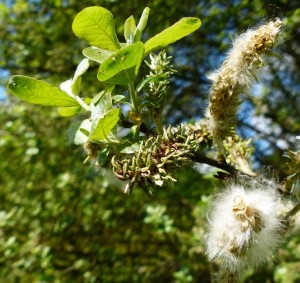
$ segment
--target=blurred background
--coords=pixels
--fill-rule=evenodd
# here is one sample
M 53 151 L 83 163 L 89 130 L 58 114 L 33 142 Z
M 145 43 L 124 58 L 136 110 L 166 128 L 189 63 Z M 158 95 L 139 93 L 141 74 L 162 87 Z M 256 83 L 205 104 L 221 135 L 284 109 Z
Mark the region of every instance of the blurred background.
M 196 168 L 178 173 L 178 184 L 157 190 L 151 199 L 138 189 L 130 196 L 124 195 L 110 173 L 82 163 L 85 158 L 83 150 L 71 146 L 66 140 L 67 127 L 77 118 L 63 118 L 53 109 L 21 103 L 8 94 L 5 89 L 9 76 L 19 74 L 31 76 L 57 85 L 71 77 L 83 56 L 80 51 L 88 44 L 77 39 L 71 29 L 73 18 L 83 8 L 94 5 L 104 6 L 113 13 L 119 38 L 123 40 L 123 22 L 133 14 L 137 22 L 145 6 L 149 6 L 151 11 L 144 37 L 149 38 L 185 16 L 196 16 L 202 20 L 202 27 L 191 35 L 168 48 L 168 54 L 173 56 L 173 64 L 177 72 L 173 77 L 169 92 L 168 106 L 165 110 L 165 124 L 178 124 L 182 122 L 197 121 L 203 116 L 207 103 L 209 84 L 206 75 L 220 65 L 235 35 L 278 16 L 283 19 L 285 35 L 282 43 L 275 51 L 280 56 L 268 58 L 269 65 L 264 67 L 258 82 L 244 94 L 244 103 L 240 109 L 238 131 L 241 136 L 252 139 L 255 149 L 252 160 L 254 168 L 270 168 L 269 173 L 279 178 L 284 177 L 286 166 L 285 154 L 288 148 L 296 149 L 295 138 L 300 132 L 300 1 L 277 0 L 269 1 L 257 0 L 217 1 L 193 0 L 185 1 L 161 0 L 137 1 L 129 0 L 93 1 L 51 0 L 47 1 L 33 0 L 0 0 L 0 283 L 21 282 L 89 282 L 212 282 L 211 268 L 205 258 L 204 239 L 207 208 L 218 184 L 212 175 Z M 262 267 L 258 272 L 250 271 L 245 275 L 244 282 L 300 282 L 300 236 L 295 235 L 275 254 L 273 263 Z M 90 96 L 100 90 L 96 78 L 97 66 L 93 65 L 90 71 L 84 77 L 83 94 Z

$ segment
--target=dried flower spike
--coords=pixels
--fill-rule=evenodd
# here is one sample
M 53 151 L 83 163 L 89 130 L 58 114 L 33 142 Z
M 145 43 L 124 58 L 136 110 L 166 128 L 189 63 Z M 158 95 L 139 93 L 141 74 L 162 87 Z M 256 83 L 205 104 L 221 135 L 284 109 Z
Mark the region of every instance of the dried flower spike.
M 197 128 L 196 126 L 182 125 L 183 126 L 163 128 L 163 135 L 151 136 L 142 141 L 134 152 L 129 154 L 126 153 L 113 156 L 111 162 L 114 173 L 120 180 L 130 180 L 130 184 L 139 183 L 141 186 L 146 183 L 161 186 L 167 181 L 175 182 L 174 171 L 184 166 L 193 164 L 192 158 L 208 141 L 208 134 L 205 129 Z
M 282 22 L 279 18 L 261 26 L 255 30 L 251 29 L 239 36 L 233 43 L 233 45 L 221 67 L 210 75 L 209 78 L 212 82 L 212 86 L 210 92 L 210 99 L 209 110 L 207 114 L 209 121 L 209 125 L 219 152 L 219 156 L 224 156 L 223 140 L 231 131 L 235 127 L 236 121 L 236 112 L 241 102 L 239 96 L 251 83 L 255 77 L 255 73 L 257 69 L 264 65 L 264 61 L 262 55 L 266 53 L 275 46 L 278 41 Z

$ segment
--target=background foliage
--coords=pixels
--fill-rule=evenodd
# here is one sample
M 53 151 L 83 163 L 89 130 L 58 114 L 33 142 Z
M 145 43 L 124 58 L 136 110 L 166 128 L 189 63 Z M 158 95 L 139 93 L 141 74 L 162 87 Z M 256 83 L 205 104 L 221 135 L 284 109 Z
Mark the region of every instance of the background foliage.
M 67 118 L 60 118 L 54 110 L 17 102 L 10 97 L 0 105 L 0 278 L 1 282 L 210 282 L 210 269 L 204 256 L 203 237 L 207 204 L 215 187 L 215 180 L 210 176 L 202 175 L 197 171 L 182 172 L 177 185 L 157 191 L 151 200 L 142 192 L 137 190 L 129 197 L 122 194 L 120 186 L 107 172 L 97 172 L 88 165 L 82 165 L 84 154 L 66 143 L 66 130 L 71 121 Z M 35 0 L 29 1 L 18 0 L 0 2 L 0 70 L 1 82 L 5 85 L 9 73 L 33 76 L 56 84 L 71 77 L 78 63 L 82 58 L 81 51 L 85 43 L 77 39 L 70 29 L 75 14 L 87 6 L 100 5 L 110 10 L 114 15 L 119 36 L 123 33 L 122 24 L 132 13 L 137 19 L 146 5 L 152 8 L 146 32 L 152 36 L 185 16 L 197 16 L 204 22 L 199 31 L 180 41 L 167 50 L 174 58 L 174 67 L 179 71 L 174 75 L 165 116 L 167 123 L 176 124 L 201 117 L 206 104 L 209 85 L 205 75 L 220 63 L 235 33 L 262 22 L 270 17 L 283 16 L 286 30 L 286 37 L 284 43 L 277 52 L 283 58 L 273 58 L 263 73 L 262 82 L 249 91 L 239 117 L 239 131 L 244 137 L 252 136 L 256 149 L 253 161 L 256 166 L 269 165 L 274 169 L 275 174 L 284 173 L 285 163 L 282 156 L 288 145 L 295 143 L 294 137 L 300 133 L 299 84 L 300 52 L 299 48 L 300 12 L 298 1 L 190 1 L 185 5 L 179 2 L 166 0 L 140 1 L 65 1 L 57 0 L 43 1 Z M 267 266 L 258 273 L 247 275 L 246 282 L 297 282 L 300 262 L 299 247 L 300 237 L 295 236 L 278 253 L 272 266 Z M 92 94 L 99 86 L 95 81 L 97 65 L 85 77 L 85 94 Z

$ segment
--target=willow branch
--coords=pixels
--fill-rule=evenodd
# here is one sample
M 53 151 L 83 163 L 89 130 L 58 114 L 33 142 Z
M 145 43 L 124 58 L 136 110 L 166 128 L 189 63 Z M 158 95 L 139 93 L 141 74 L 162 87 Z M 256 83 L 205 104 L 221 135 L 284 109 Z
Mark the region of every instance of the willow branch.
M 236 168 L 225 162 L 220 162 L 216 160 L 210 158 L 200 154 L 195 154 L 192 160 L 198 163 L 206 164 L 211 166 L 222 170 L 227 172 L 228 173 L 232 176 L 238 176 L 251 177 L 251 176 L 240 171 L 236 169 Z M 223 179 L 225 177 L 219 171 L 218 174 L 216 177 Z
M 300 211 L 300 203 L 296 204 L 289 212 L 288 211 L 285 217 L 287 218 L 291 218 L 290 217 L 295 215 L 296 214 Z

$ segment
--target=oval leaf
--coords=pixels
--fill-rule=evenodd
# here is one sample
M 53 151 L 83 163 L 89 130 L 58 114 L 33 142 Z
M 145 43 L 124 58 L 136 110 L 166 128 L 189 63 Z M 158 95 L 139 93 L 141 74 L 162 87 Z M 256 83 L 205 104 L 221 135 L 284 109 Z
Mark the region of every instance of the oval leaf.
M 145 28 L 147 24 L 148 19 L 150 10 L 149 7 L 146 7 L 143 11 L 142 15 L 140 19 L 137 28 L 136 26 L 136 31 L 134 37 L 134 42 L 136 42 L 140 41 L 142 34 L 142 33 Z
M 126 41 L 128 45 L 132 44 L 134 41 L 134 35 L 136 30 L 136 26 L 135 21 L 133 16 L 131 16 L 125 21 L 124 28 L 124 36 Z
M 143 57 L 144 51 L 144 47 L 143 43 L 139 42 L 122 49 L 117 52 L 104 61 L 100 67 L 97 77 L 98 77 L 99 81 L 114 84 L 118 84 L 122 85 L 126 84 L 134 79 L 137 73 Z
M 59 106 L 66 107 L 79 106 L 79 103 L 65 92 L 54 86 L 42 81 L 29 77 L 17 75 L 10 78 L 8 85 L 9 91 L 15 96 L 22 100 L 33 104 L 37 104 L 47 106 Z
M 119 120 L 119 117 L 120 109 L 116 108 L 108 112 L 104 117 L 99 119 L 96 125 L 92 125 L 91 135 L 90 133 L 89 139 L 95 141 L 100 141 L 106 139 L 108 139 L 108 136 L 112 130 Z
M 78 13 L 75 18 L 72 25 L 72 29 L 76 36 L 87 41 L 90 45 L 109 50 L 116 50 L 120 49 L 120 44 L 116 35 L 115 30 L 114 21 L 111 12 L 106 9 L 101 7 L 94 6 L 84 9 Z
M 107 59 L 110 56 L 116 52 L 106 50 L 99 48 L 95 47 L 91 46 L 93 47 L 88 47 L 86 48 L 82 51 L 83 55 L 91 60 L 96 61 L 96 62 L 101 63 Z
M 200 19 L 193 17 L 189 17 L 187 18 L 183 18 L 173 25 L 150 39 L 145 43 L 145 53 L 148 54 L 153 50 L 157 48 L 163 48 L 170 44 L 175 42 L 193 32 L 199 28 L 201 24 L 201 23 Z

